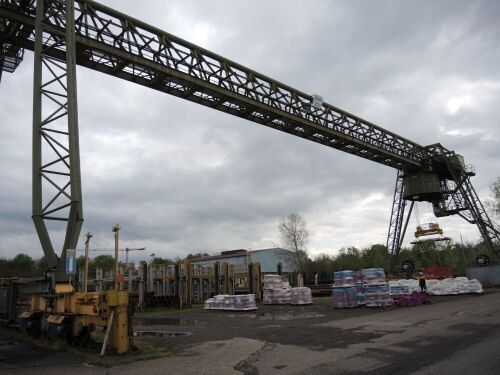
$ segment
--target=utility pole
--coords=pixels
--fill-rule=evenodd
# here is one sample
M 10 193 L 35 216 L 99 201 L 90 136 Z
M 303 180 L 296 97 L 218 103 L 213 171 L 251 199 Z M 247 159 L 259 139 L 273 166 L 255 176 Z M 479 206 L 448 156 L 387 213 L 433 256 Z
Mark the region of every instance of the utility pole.
M 86 237 L 85 246 L 85 261 L 84 280 L 84 292 L 87 292 L 88 280 L 88 269 L 89 251 L 89 247 L 90 239 L 93 235 L 89 232 L 87 232 L 85 236 Z
M 119 274 L 119 258 L 118 254 L 119 250 L 119 232 L 121 228 L 118 222 L 113 228 L 112 231 L 114 232 L 115 244 L 115 290 L 119 290 L 118 272 Z

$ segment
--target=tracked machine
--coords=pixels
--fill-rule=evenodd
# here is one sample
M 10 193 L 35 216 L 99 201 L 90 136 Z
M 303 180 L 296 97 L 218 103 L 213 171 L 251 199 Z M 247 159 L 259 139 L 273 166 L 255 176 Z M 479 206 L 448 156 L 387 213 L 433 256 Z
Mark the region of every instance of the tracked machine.
M 120 12 L 91 0 L 0 0 L 0 72 L 14 72 L 22 60 L 26 49 L 34 51 L 33 110 L 33 221 L 45 255 L 51 267 L 46 290 L 33 300 L 32 309 L 22 316 L 30 326 L 56 325 L 56 331 L 78 335 L 96 324 L 109 325 L 113 319 L 112 311 L 117 311 L 115 335 L 120 336 L 126 319 L 118 312 L 125 309 L 127 298 L 124 292 L 116 290 L 98 294 L 74 292 L 64 271 L 65 250 L 76 248 L 83 220 L 79 151 L 76 73 L 77 65 L 173 95 L 290 134 L 394 168 L 397 172 L 387 243 L 390 255 L 399 253 L 414 202 L 427 201 L 433 205 L 434 214 L 439 217 L 457 214 L 477 226 L 485 243 L 495 254 L 499 254 L 500 236 L 498 226 L 491 221 L 471 183 L 474 171 L 464 163 L 463 157 L 439 144 L 423 146 L 322 101 L 322 97 L 305 93 Z M 61 255 L 57 257 L 47 226 L 48 222 L 66 224 L 66 233 Z M 121 352 L 126 345 L 116 343 L 115 347 Z

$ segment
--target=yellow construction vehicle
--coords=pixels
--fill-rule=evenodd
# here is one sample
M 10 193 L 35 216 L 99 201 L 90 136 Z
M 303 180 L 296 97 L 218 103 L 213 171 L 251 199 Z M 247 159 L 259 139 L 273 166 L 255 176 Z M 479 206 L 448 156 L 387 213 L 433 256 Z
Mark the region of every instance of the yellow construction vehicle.
M 129 291 L 119 290 L 118 255 L 118 248 L 120 227 L 117 223 L 113 228 L 115 240 L 115 282 L 113 290 L 98 292 L 87 292 L 87 275 L 85 275 L 84 291 L 76 292 L 71 282 L 71 277 L 67 280 L 61 282 L 63 272 L 60 268 L 46 273 L 45 278 L 27 281 L 20 287 L 14 283 L 10 295 L 15 295 L 18 291 L 29 296 L 29 305 L 27 310 L 18 315 L 18 320 L 22 329 L 34 336 L 44 334 L 52 338 L 62 338 L 72 342 L 86 343 L 95 340 L 96 327 L 105 327 L 106 332 L 100 355 L 105 355 L 107 349 L 113 350 L 117 353 L 123 353 L 128 351 L 132 334 L 131 317 L 131 310 L 129 302 Z M 66 274 L 71 275 L 76 268 L 76 259 L 71 259 L 75 252 L 68 249 L 66 263 Z M 89 242 L 91 235 L 87 232 L 86 250 L 88 250 Z M 10 303 L 16 303 L 16 298 L 10 298 Z M 86 270 L 89 264 L 86 260 Z

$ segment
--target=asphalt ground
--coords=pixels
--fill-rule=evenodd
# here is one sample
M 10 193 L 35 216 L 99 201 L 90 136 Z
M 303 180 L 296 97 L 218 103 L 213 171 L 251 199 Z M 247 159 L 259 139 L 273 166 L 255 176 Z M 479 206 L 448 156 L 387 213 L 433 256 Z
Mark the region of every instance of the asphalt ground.
M 181 311 L 177 310 L 156 309 L 137 314 L 134 320 L 134 330 L 139 336 L 134 339 L 138 344 L 160 349 L 171 356 L 147 360 L 130 355 L 120 356 L 113 367 L 104 367 L 90 357 L 73 351 L 68 353 L 34 344 L 31 340 L 9 337 L 8 331 L 0 330 L 0 374 L 65 374 L 69 371 L 73 374 L 309 374 L 449 374 L 500 374 L 500 289 L 489 289 L 484 295 L 432 296 L 430 305 L 407 308 L 373 308 L 333 309 L 330 298 L 316 298 L 314 305 L 304 306 L 276 305 L 259 305 L 257 312 L 208 311 L 196 308 Z

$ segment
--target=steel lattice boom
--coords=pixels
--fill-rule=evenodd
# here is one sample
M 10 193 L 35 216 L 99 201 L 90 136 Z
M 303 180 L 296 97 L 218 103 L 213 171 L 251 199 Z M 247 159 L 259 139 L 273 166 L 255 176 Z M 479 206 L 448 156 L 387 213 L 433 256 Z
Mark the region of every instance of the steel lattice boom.
M 229 113 L 289 133 L 396 168 L 418 167 L 426 153 L 424 147 L 328 104 L 319 109 L 311 107 L 311 95 L 290 87 L 170 34 L 93 1 L 77 1 L 75 5 L 75 27 L 78 64 Z M 0 17 L 21 23 L 24 27 L 34 28 L 35 1 L 3 1 Z M 55 14 L 48 19 L 51 27 L 46 30 L 56 37 L 63 34 L 67 20 L 54 10 L 62 5 L 59 1 L 46 1 L 46 14 Z M 16 35 L 11 36 L 15 43 L 32 50 L 34 37 L 32 33 L 24 40 L 19 40 Z M 52 51 L 54 56 L 59 57 L 64 55 L 66 49 L 62 46 Z
M 69 178 L 66 182 L 56 183 L 56 198 L 42 208 L 41 189 L 34 188 L 34 218 L 49 219 L 48 213 L 70 207 L 65 246 L 73 246 L 79 234 L 82 219 L 81 190 L 79 178 L 78 125 L 76 118 L 76 91 L 72 76 L 76 64 L 170 94 L 200 104 L 397 169 L 398 173 L 388 239 L 390 253 L 398 253 L 404 235 L 403 222 L 405 207 L 404 200 L 426 200 L 433 203 L 442 216 L 459 213 L 467 219 L 467 211 L 492 246 L 500 240 L 498 231 L 487 215 L 469 181 L 470 174 L 466 169 L 460 156 L 438 144 L 425 147 L 326 103 L 313 105 L 313 95 L 302 92 L 134 18 L 90 0 L 0 0 L 0 70 L 12 72 L 21 61 L 24 47 L 35 52 L 35 82 L 37 69 L 41 69 L 41 62 L 52 64 L 66 72 L 62 75 L 52 71 L 53 79 L 48 83 L 64 86 L 58 112 L 49 112 L 49 116 L 67 115 L 66 129 L 58 130 L 68 143 L 56 143 L 48 136 L 42 116 L 34 128 L 58 156 L 53 160 L 68 167 L 65 172 L 55 171 Z M 437 180 L 438 190 L 424 192 L 425 196 L 407 193 L 412 181 Z M 34 183 L 41 177 L 52 183 L 46 164 L 39 164 L 34 174 Z M 50 90 L 41 81 L 35 84 L 35 90 L 42 88 L 42 94 L 53 99 L 59 94 Z M 69 202 L 50 208 L 57 200 L 65 197 Z M 37 227 L 45 251 L 43 228 L 39 230 L 40 222 Z M 457 186 L 454 192 L 446 190 L 449 184 Z M 455 202 L 455 208 L 445 204 L 447 200 Z M 34 146 L 34 154 L 40 151 Z

